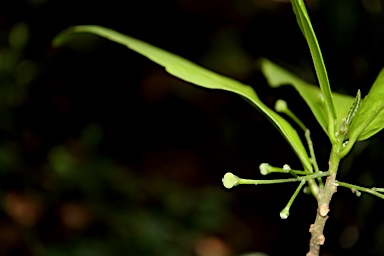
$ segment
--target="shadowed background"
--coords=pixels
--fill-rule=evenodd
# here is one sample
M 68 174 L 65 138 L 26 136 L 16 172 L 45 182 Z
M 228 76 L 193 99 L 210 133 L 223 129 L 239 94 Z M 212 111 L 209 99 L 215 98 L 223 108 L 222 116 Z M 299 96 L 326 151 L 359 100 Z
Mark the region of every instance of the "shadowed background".
M 176 53 L 201 65 L 254 86 L 259 96 L 271 108 L 277 99 L 282 97 L 311 130 L 320 169 L 326 170 L 330 143 L 305 104 L 292 88 L 270 89 L 257 68 L 257 59 L 265 56 L 315 83 L 308 47 L 297 25 L 289 2 L 273 0 L 210 1 L 196 0 L 139 1 L 1 0 L 0 9 L 0 255 L 86 256 L 91 255 L 168 255 L 225 256 L 240 255 L 246 252 L 263 252 L 271 256 L 284 254 L 303 255 L 308 251 L 309 226 L 315 219 L 316 204 L 312 197 L 301 193 L 292 206 L 290 218 L 281 221 L 279 215 L 298 184 L 242 186 L 229 190 L 222 188 L 221 179 L 228 170 L 244 178 L 264 179 L 281 177 L 277 175 L 261 176 L 257 167 L 264 162 L 280 167 L 287 164 L 296 169 L 300 168 L 300 163 L 284 139 L 266 118 L 242 99 L 231 93 L 201 89 L 171 77 L 162 68 L 122 46 L 90 35 L 78 36 L 65 47 L 53 49 L 50 44 L 55 35 L 71 25 L 92 24 L 108 27 Z M 353 95 L 360 89 L 365 96 L 384 63 L 384 2 L 379 0 L 355 0 L 351 1 L 307 0 L 309 13 L 322 50 L 333 90 Z M 325 232 L 326 242 L 322 249 L 323 255 L 384 255 L 384 241 L 383 201 L 365 194 L 358 198 L 346 189 L 340 188 L 333 200 Z M 368 141 L 357 144 L 351 154 L 343 161 L 339 176 L 340 180 L 365 186 L 384 186 L 382 167 L 384 134 L 380 133 Z

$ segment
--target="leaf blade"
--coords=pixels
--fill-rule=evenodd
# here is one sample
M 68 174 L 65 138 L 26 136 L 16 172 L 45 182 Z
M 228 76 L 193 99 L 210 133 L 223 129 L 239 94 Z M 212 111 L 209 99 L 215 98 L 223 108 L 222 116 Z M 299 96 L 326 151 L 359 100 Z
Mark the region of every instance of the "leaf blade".
M 327 73 L 321 51 L 315 34 L 308 14 L 303 0 L 291 0 L 294 12 L 297 18 L 297 21 L 302 32 L 308 44 L 313 61 L 315 69 L 318 79 L 321 91 L 323 95 L 325 103 L 327 113 L 328 123 L 328 129 L 333 129 L 334 120 L 338 117 L 334 105 L 333 97 L 331 91 Z
M 356 114 L 351 126 L 349 130 L 350 132 L 350 141 L 359 141 L 367 139 L 374 135 L 384 128 L 384 67 L 380 72 L 370 90 L 368 94 L 363 100 L 360 109 Z
M 53 43 L 56 46 L 62 43 L 67 35 L 75 33 L 89 33 L 97 35 L 126 46 L 131 49 L 143 55 L 161 66 L 165 67 L 166 71 L 175 76 L 181 79 L 199 86 L 211 89 L 219 89 L 229 91 L 237 94 L 249 100 L 257 108 L 267 116 L 278 129 L 291 146 L 307 171 L 313 169 L 306 151 L 297 133 L 289 123 L 284 119 L 264 104 L 259 98 L 251 86 L 243 84 L 233 79 L 223 76 L 201 67 L 181 57 L 171 53 L 134 38 L 122 34 L 107 28 L 89 25 L 90 26 L 75 26 L 65 31 L 56 38 Z

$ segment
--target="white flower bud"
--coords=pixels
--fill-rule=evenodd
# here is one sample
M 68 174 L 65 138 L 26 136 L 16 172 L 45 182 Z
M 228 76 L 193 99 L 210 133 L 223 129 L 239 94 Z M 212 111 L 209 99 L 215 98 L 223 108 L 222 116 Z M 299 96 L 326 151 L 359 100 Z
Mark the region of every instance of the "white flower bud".
M 284 112 L 287 108 L 287 103 L 283 100 L 280 99 L 276 101 L 275 106 L 275 110 L 278 112 Z
M 262 175 L 266 175 L 269 174 L 269 169 L 270 165 L 267 163 L 264 163 L 260 164 L 259 168 L 260 172 Z
M 281 220 L 282 219 L 287 219 L 289 215 L 289 208 L 284 208 L 280 213 Z
M 235 175 L 229 172 L 225 174 L 222 180 L 224 187 L 227 187 L 225 188 L 229 189 L 239 184 L 239 178 Z
M 289 165 L 287 164 L 286 163 L 283 167 L 283 171 L 284 173 L 288 173 L 291 169 Z

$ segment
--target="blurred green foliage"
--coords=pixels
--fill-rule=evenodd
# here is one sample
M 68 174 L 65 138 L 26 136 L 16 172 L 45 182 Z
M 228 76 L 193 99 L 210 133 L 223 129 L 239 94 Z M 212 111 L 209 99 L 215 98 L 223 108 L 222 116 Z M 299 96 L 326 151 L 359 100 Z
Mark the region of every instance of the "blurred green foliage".
M 259 83 L 261 87 L 260 97 L 271 106 L 282 95 L 291 99 L 290 107 L 302 110 L 309 127 L 314 120 L 294 91 L 287 88 L 271 91 L 254 68 L 254 61 L 262 56 L 284 63 L 295 63 L 302 76 L 311 79 L 313 75 L 304 41 L 297 27 L 288 1 L 257 0 L 231 1 L 134 1 L 129 3 L 88 1 L 7 0 L 0 2 L 0 197 L 2 205 L 0 216 L 0 255 L 185 255 L 208 256 L 238 255 L 247 251 L 261 251 L 271 255 L 280 255 L 287 251 L 299 256 L 307 251 L 307 244 L 296 244 L 310 237 L 305 231 L 313 220 L 316 206 L 304 197 L 297 201 L 288 221 L 281 221 L 278 214 L 289 198 L 274 187 L 241 188 L 229 193 L 220 185 L 223 174 L 234 169 L 244 177 L 254 177 L 261 161 L 273 161 L 276 165 L 288 163 L 294 168 L 298 163 L 288 146 L 265 119 L 239 99 L 228 94 L 201 90 L 168 77 L 163 71 L 132 53 L 100 40 L 92 40 L 92 46 L 73 49 L 54 50 L 49 46 L 53 37 L 64 28 L 77 24 L 96 24 L 110 27 L 158 45 L 217 71 L 250 84 Z M 361 88 L 361 84 L 370 85 L 383 65 L 383 1 L 377 0 L 333 1 L 308 1 L 311 18 L 319 40 L 334 89 L 354 95 L 359 87 L 365 95 L 369 88 Z M 340 190 L 334 197 L 332 216 L 327 225 L 324 253 L 335 255 L 383 255 L 383 202 L 366 195 L 357 198 L 347 191 Z M 342 165 L 342 180 L 367 186 L 384 182 L 381 170 L 383 135 L 378 134 L 371 141 L 359 143 Z M 328 149 L 323 135 L 314 138 L 321 170 L 326 166 Z M 342 235 L 344 230 L 355 230 L 355 236 Z M 261 139 L 253 136 L 255 130 L 265 134 Z M 313 135 L 323 131 L 311 130 Z

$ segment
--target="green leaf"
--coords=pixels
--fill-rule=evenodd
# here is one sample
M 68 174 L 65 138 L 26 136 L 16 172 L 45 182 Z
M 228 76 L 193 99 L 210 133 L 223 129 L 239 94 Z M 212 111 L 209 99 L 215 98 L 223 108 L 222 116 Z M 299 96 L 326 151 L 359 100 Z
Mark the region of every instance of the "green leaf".
M 346 118 L 346 124 L 349 125 L 353 122 L 355 116 L 360 107 L 361 103 L 361 93 L 359 89 L 357 93 L 357 94 L 352 105 L 351 105 L 350 109 Z
M 213 72 L 197 65 L 181 57 L 171 53 L 134 38 L 122 34 L 112 30 L 98 26 L 93 26 L 76 26 L 68 29 L 58 36 L 54 41 L 54 45 L 60 45 L 66 39 L 68 35 L 75 33 L 91 33 L 108 39 L 126 46 L 131 49 L 145 56 L 165 68 L 167 72 L 183 80 L 199 86 L 211 89 L 219 89 L 233 92 L 243 97 L 249 101 L 269 118 L 283 135 L 289 143 L 301 161 L 306 170 L 313 170 L 306 151 L 297 133 L 288 122 L 264 104 L 259 98 L 251 86 L 243 84 L 237 81 Z
M 326 109 L 320 88 L 305 81 L 274 63 L 266 59 L 261 59 L 260 63 L 261 69 L 267 80 L 270 86 L 275 88 L 284 85 L 288 84 L 293 86 L 297 90 L 301 96 L 305 101 L 310 108 L 315 117 L 325 132 L 328 134 L 328 123 Z M 333 93 L 335 100 L 336 109 L 338 118 L 338 123 L 341 123 L 341 119 L 347 116 L 350 107 L 354 101 L 354 98 L 350 96 L 337 93 Z
M 334 125 L 334 121 L 337 117 L 335 110 L 332 94 L 324 62 L 322 56 L 321 51 L 308 14 L 303 0 L 291 0 L 292 5 L 297 21 L 302 32 L 309 46 L 319 83 L 324 100 L 326 109 L 327 120 L 328 124 L 327 127 L 333 131 Z
M 384 69 L 382 69 L 375 81 L 368 94 L 363 100 L 360 109 L 357 113 L 351 126 L 349 130 L 350 138 L 350 142 L 359 141 L 367 139 L 374 135 L 378 132 L 384 128 Z

